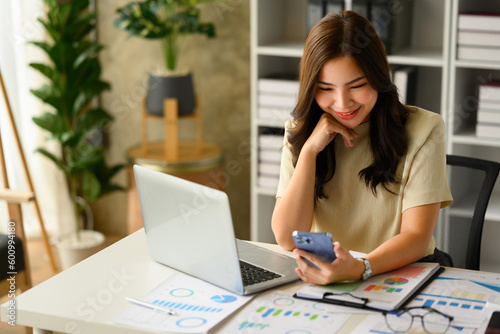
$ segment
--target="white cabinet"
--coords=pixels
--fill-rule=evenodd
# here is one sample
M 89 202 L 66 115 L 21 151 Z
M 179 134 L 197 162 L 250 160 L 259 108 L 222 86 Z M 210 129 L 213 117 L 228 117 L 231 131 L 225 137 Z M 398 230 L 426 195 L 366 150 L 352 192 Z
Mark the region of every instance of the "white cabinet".
M 258 97 L 259 99 L 258 85 L 259 79 L 277 75 L 284 75 L 298 78 L 298 69 L 307 33 L 307 0 L 251 0 L 251 110 L 252 114 L 251 121 L 252 150 L 251 167 L 251 240 L 274 243 L 274 237 L 270 226 L 275 200 L 276 187 L 259 185 L 259 135 L 263 133 L 280 133 L 284 125 L 283 118 L 273 114 L 263 117 L 259 112 Z M 447 95 L 442 92 L 448 92 L 449 61 L 449 48 L 451 0 L 412 0 L 405 2 L 398 2 L 399 5 L 412 6 L 412 31 L 409 46 L 395 54 L 389 55 L 390 66 L 408 65 L 417 67 L 417 86 L 415 104 L 427 109 L 440 113 L 445 117 Z M 344 9 L 352 9 L 353 0 L 347 0 L 344 4 Z M 396 15 L 398 8 L 388 10 L 387 15 Z
M 500 139 L 476 138 L 475 131 L 478 90 L 478 85 L 488 79 L 500 80 L 500 61 L 494 62 L 456 60 L 456 54 L 458 13 L 467 11 L 486 12 L 500 12 L 500 2 L 493 0 L 411 0 L 400 4 L 412 6 L 412 29 L 410 42 L 408 47 L 388 56 L 391 67 L 403 65 L 415 66 L 417 70 L 417 86 L 415 100 L 416 105 L 441 114 L 447 125 L 447 153 L 500 161 Z M 263 117 L 259 115 L 258 94 L 258 79 L 274 75 L 285 75 L 298 77 L 298 68 L 305 40 L 307 35 L 306 0 L 251 0 L 251 126 L 252 144 L 251 175 L 251 239 L 257 241 L 274 242 L 274 237 L 270 227 L 276 188 L 259 186 L 259 133 L 278 133 L 283 129 L 284 123 L 280 117 Z M 487 254 L 500 254 L 500 243 L 496 242 L 500 234 L 500 180 L 497 184 L 487 212 L 483 242 L 482 270 L 500 270 L 500 261 L 493 256 L 489 259 Z M 352 9 L 353 0 L 348 0 L 344 2 L 345 9 Z
M 477 112 L 479 97 L 479 85 L 492 80 L 500 80 L 500 59 L 496 62 L 491 61 L 463 60 L 457 59 L 458 39 L 458 18 L 460 13 L 474 12 L 491 13 L 500 13 L 500 2 L 493 0 L 452 1 L 450 55 L 450 70 L 448 106 L 447 149 L 448 153 L 468 156 L 500 162 L 500 139 L 477 136 L 476 131 Z M 500 178 L 496 184 L 487 210 L 483 235 L 481 263 L 480 270 L 500 272 L 500 261 L 498 257 L 500 253 L 500 244 L 498 240 L 500 236 Z
M 251 0 L 251 7 L 251 139 L 252 143 L 251 166 L 251 239 L 255 241 L 268 242 L 275 242 L 271 227 L 271 217 L 274 206 L 276 187 L 259 186 L 258 170 L 259 166 L 259 135 L 263 133 L 279 133 L 283 129 L 284 123 L 282 117 L 275 117 L 271 114 L 266 117 L 259 116 L 258 103 L 258 79 L 279 75 L 291 75 L 297 77 L 299 64 L 306 37 L 306 0 Z

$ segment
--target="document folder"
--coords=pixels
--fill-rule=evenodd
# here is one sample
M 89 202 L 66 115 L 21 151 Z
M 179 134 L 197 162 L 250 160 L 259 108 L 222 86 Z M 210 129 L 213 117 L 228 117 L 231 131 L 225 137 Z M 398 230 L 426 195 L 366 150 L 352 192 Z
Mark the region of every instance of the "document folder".
M 401 308 L 415 296 L 428 284 L 444 270 L 438 263 L 419 263 L 417 262 L 396 270 L 375 276 L 366 281 L 336 283 L 324 286 L 309 284 L 300 289 L 294 296 L 295 298 L 306 299 L 321 302 L 367 309 L 383 311 L 387 311 Z

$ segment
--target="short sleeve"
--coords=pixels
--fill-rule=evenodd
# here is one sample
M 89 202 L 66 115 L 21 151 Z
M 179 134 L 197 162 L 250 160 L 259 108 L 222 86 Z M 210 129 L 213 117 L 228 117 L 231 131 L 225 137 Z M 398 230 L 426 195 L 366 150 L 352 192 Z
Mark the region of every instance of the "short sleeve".
M 418 148 L 413 156 L 407 177 L 402 206 L 402 211 L 412 207 L 441 202 L 441 208 L 448 206 L 452 203 L 452 197 L 448 185 L 446 161 L 445 138 L 445 123 L 439 115 L 435 115 L 436 117 L 430 122 L 433 126 L 430 131 L 423 129 L 417 129 L 421 133 L 428 133 L 428 135 L 417 144 Z
M 295 169 L 293 165 L 292 158 L 293 158 L 292 153 L 290 149 L 290 145 L 287 140 L 288 136 L 288 130 L 291 125 L 291 121 L 287 121 L 285 128 L 284 141 L 281 154 L 280 170 L 279 181 L 276 197 L 282 197 L 289 183 Z

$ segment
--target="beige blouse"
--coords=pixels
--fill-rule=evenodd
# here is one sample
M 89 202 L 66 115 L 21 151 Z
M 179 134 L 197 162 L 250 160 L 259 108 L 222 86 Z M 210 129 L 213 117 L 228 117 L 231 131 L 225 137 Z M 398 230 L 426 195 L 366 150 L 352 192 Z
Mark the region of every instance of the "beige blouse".
M 369 122 L 361 124 L 354 129 L 360 137 L 354 137 L 354 148 L 346 148 L 340 135 L 336 136 L 334 140 L 336 161 L 336 169 L 334 177 L 324 186 L 326 197 L 316 203 L 311 231 L 331 232 L 334 241 L 340 242 L 344 248 L 368 253 L 393 236 L 400 233 L 402 214 L 406 209 L 417 206 L 440 202 L 442 208 L 451 204 L 452 200 L 447 181 L 445 142 L 445 125 L 440 115 L 420 108 L 412 108 L 406 125 L 409 141 L 407 153 L 400 162 L 397 171 L 402 183 L 389 187 L 397 194 L 392 194 L 379 185 L 375 196 L 358 175 L 359 171 L 370 165 L 373 157 L 369 144 Z M 287 142 L 288 130 L 294 124 L 290 119 L 286 124 L 284 145 L 282 155 L 279 184 L 276 197 L 282 197 L 288 185 L 294 170 L 292 163 L 292 155 Z M 435 241 L 433 237 L 427 249 L 426 255 L 432 254 L 435 247 Z

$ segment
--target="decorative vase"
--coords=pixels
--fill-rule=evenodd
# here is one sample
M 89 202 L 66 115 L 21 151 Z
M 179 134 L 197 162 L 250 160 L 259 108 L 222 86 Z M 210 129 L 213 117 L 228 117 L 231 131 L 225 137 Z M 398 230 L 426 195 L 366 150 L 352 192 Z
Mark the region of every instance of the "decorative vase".
M 176 98 L 178 101 L 178 113 L 180 116 L 193 114 L 195 110 L 195 97 L 191 73 L 185 74 L 172 74 L 164 75 L 150 74 L 148 81 L 148 89 L 146 99 L 146 109 L 148 113 L 156 115 L 163 115 L 164 100 L 167 98 Z
M 81 230 L 79 238 L 75 232 L 74 232 L 60 236 L 56 240 L 56 245 L 60 259 L 61 266 L 63 270 L 68 268 L 99 251 L 105 240 L 104 236 L 101 232 L 90 230 Z

